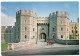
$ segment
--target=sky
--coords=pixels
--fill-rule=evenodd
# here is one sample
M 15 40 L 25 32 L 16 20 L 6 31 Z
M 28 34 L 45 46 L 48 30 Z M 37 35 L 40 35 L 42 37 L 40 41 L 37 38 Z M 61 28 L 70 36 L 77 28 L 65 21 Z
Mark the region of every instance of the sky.
M 7 26 L 13 26 L 14 24 L 15 21 L 16 23 L 16 12 L 20 10 L 20 9 L 25 10 L 26 9 L 27 10 L 31 10 L 35 12 L 36 12 L 38 17 L 48 17 L 50 13 L 58 11 L 64 11 L 62 12 L 67 11 L 68 15 L 69 13 L 69 18 L 70 20 L 69 21 L 73 20 L 71 21 L 73 22 L 77 22 L 77 18 L 79 17 L 79 2 L 74 1 L 76 2 L 61 2 L 63 1 L 57 2 L 49 2 L 45 1 L 47 2 L 1 2 L 1 25 L 4 26 L 4 25 Z

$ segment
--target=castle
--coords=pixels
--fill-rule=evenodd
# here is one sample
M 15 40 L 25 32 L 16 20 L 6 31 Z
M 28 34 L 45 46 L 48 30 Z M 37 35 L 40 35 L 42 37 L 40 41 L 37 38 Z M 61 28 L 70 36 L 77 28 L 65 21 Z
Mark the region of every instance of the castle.
M 69 35 L 73 33 L 71 33 L 72 31 L 72 29 L 70 25 L 71 25 L 74 23 L 71 24 L 71 21 L 69 24 L 69 14 L 65 11 L 66 12 L 60 11 L 62 12 L 57 11 L 52 13 L 50 13 L 48 17 L 38 17 L 36 12 L 34 12 L 30 10 L 23 10 L 25 11 L 21 10 L 17 12 L 16 13 L 16 19 L 15 26 L 11 27 L 13 26 L 7 26 L 9 27 L 2 26 L 1 31 L 1 35 L 2 41 L 0 42 L 5 43 L 5 42 L 10 43 L 14 43 L 23 42 L 27 41 L 31 39 L 31 40 L 35 40 L 37 42 L 43 42 L 41 41 L 45 42 L 49 39 L 51 39 L 56 40 L 54 39 L 63 40 L 69 40 Z M 77 25 L 78 28 L 77 32 L 77 36 L 79 36 L 79 22 Z

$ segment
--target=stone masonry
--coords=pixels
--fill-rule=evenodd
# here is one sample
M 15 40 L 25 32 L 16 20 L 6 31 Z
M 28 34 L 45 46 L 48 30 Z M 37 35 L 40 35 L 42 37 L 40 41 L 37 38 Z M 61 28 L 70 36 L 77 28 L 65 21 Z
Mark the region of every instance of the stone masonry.
M 71 29 L 69 25 L 72 23 L 69 24 L 69 14 L 65 11 L 66 12 L 61 11 L 61 12 L 58 11 L 50 13 L 48 17 L 38 17 L 36 12 L 34 12 L 30 10 L 26 10 L 22 11 L 24 10 L 18 10 L 20 11 L 16 12 L 16 19 L 15 26 L 11 27 L 13 26 L 6 26 L 8 27 L 2 26 L 1 31 L 1 37 L 2 43 L 12 43 L 25 42 L 30 40 L 34 40 L 36 43 L 39 42 L 44 41 L 45 43 L 48 39 L 52 39 L 55 40 L 53 39 L 64 40 L 69 40 L 69 32 L 70 34 L 69 30 L 70 32 L 69 27 Z M 79 26 L 78 24 L 77 27 Z

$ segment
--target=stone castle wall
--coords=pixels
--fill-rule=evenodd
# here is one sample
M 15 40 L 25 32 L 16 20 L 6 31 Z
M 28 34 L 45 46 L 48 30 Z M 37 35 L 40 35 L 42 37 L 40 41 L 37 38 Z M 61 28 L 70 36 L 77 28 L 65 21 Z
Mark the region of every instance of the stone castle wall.
M 2 29 L 1 33 L 2 37 L 1 35 L 2 41 L 2 43 L 6 43 L 4 42 L 9 43 L 14 43 L 21 42 L 25 42 L 31 39 L 33 40 L 34 38 L 37 42 L 38 40 L 39 42 L 42 35 L 40 34 L 44 34 L 47 36 L 45 38 L 47 39 L 45 40 L 50 39 L 54 39 L 65 40 L 69 40 L 69 34 L 72 34 L 70 30 L 72 30 L 71 26 L 69 26 L 74 24 L 72 23 L 69 24 L 69 14 L 65 11 L 64 13 L 63 11 L 59 12 L 60 11 L 53 12 L 49 14 L 49 17 L 37 17 L 37 13 L 34 12 L 30 10 L 23 10 L 25 11 L 21 10 L 17 12 L 16 13 L 16 19 L 15 26 L 11 27 L 13 26 L 8 26 L 6 29 L 5 26 L 2 26 L 1 31 Z M 76 24 L 76 25 L 78 28 L 77 29 L 78 33 L 77 33 L 79 36 L 78 32 L 79 34 L 79 24 Z

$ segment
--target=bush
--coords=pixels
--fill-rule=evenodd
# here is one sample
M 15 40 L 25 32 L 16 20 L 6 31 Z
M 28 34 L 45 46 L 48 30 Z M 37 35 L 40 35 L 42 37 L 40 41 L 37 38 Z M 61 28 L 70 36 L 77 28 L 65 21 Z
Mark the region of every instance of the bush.
M 76 37 L 72 35 L 70 35 L 69 39 L 76 39 Z

